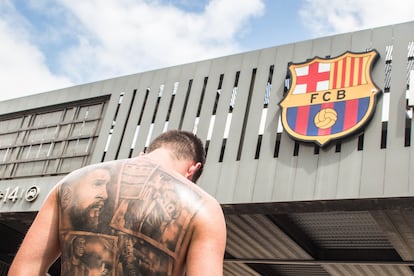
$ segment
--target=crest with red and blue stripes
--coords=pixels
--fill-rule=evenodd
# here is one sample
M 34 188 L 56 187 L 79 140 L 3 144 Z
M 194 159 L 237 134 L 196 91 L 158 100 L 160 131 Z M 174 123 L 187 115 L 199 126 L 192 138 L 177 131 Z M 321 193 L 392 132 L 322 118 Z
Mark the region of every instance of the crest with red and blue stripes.
M 282 123 L 284 128 L 294 139 L 314 142 L 322 147 L 332 140 L 344 137 L 358 130 L 366 124 L 372 116 L 376 102 L 376 97 L 380 91 L 371 79 L 371 73 L 372 67 L 379 55 L 377 51 L 373 50 L 367 52 L 357 53 L 347 52 L 338 57 L 329 59 L 315 58 L 304 63 L 289 63 L 289 71 L 291 78 L 291 84 L 288 93 L 280 103 L 282 110 Z

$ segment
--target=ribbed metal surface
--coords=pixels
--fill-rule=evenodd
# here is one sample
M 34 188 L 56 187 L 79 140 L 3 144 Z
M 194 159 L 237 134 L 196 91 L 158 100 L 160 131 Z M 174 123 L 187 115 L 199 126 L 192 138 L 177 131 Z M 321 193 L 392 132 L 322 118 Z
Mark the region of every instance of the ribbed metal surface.
M 329 274 L 327 275 L 338 276 L 353 276 L 357 275 L 372 276 L 410 276 L 414 275 L 413 271 L 410 267 L 406 266 L 397 266 L 388 265 L 390 266 L 374 265 L 325 265 L 324 268 Z
M 275 275 L 286 276 L 297 276 L 301 275 L 312 276 L 329 276 L 330 274 L 325 271 L 321 266 L 305 265 L 274 265 L 272 267 L 275 272 Z
M 225 275 L 252 275 L 240 269 L 245 269 L 254 271 L 260 275 L 279 275 L 344 276 L 365 275 L 372 276 L 380 275 L 405 276 L 413 275 L 414 259 L 414 205 L 409 197 L 401 201 L 385 199 L 381 201 L 375 200 L 345 201 L 341 202 L 329 201 L 321 203 L 314 202 L 249 205 L 243 205 L 226 206 L 225 210 L 228 233 L 228 238 L 226 251 L 228 255 L 225 262 Z
M 9 264 L 5 263 L 0 261 L 0 276 L 6 276 L 9 268 Z
M 289 238 L 287 234 L 282 231 L 268 219 L 262 215 L 243 215 L 239 216 L 235 215 L 226 216 L 226 221 L 228 232 L 227 246 L 226 251 L 234 257 L 239 258 L 286 259 L 310 259 L 310 256 L 299 246 Z
M 371 216 L 369 212 L 319 212 L 317 213 L 299 213 L 290 215 L 290 217 L 305 233 L 315 243 L 322 248 L 363 249 L 390 249 L 392 246 L 382 230 Z
M 242 276 L 240 275 L 247 276 L 257 276 L 261 275 L 254 270 L 252 269 L 248 266 L 244 264 L 240 263 L 225 263 L 223 269 L 223 274 L 227 276 Z

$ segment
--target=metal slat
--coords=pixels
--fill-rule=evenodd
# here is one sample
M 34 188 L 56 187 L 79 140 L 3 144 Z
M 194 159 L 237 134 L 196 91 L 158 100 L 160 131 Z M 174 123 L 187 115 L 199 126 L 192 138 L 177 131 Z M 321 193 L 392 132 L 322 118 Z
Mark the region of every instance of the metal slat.
M 276 137 L 276 132 L 278 120 L 277 121 L 278 95 L 276 94 L 281 94 L 279 89 L 279 84 L 275 85 L 274 80 L 276 72 L 279 68 L 275 64 L 277 48 L 273 48 L 263 49 L 261 54 L 259 64 L 263 64 L 263 70 L 269 71 L 270 66 L 273 66 L 273 73 L 271 81 L 272 84 L 269 97 L 269 102 L 267 106 L 267 113 L 265 118 L 264 129 L 261 144 L 260 153 L 255 174 L 254 187 L 252 197 L 252 201 L 267 201 L 271 199 L 273 188 L 273 181 L 276 169 L 276 159 L 273 157 Z M 260 92 L 264 92 L 259 90 L 259 99 L 260 97 Z
M 216 59 L 212 60 L 208 77 L 208 81 L 199 117 L 199 122 L 196 133 L 197 136 L 204 141 L 206 141 L 208 137 L 207 138 L 210 126 L 210 123 L 217 94 L 217 90 L 219 85 L 220 79 L 220 75 L 223 74 L 223 69 L 225 66 L 226 60 L 222 58 L 220 59 Z
M 245 108 L 247 103 L 250 83 L 252 74 L 252 68 L 257 65 L 258 53 L 257 51 L 242 55 L 240 67 L 236 70 L 240 72 L 237 85 L 237 94 L 235 100 L 235 104 L 232 113 L 232 118 L 229 131 L 222 165 L 222 169 L 220 178 L 226 180 L 220 183 L 219 189 L 223 192 L 223 200 L 226 202 L 232 202 L 240 200 L 234 197 L 237 190 L 243 193 L 245 189 L 248 185 L 246 181 L 251 181 L 251 179 L 238 180 L 238 173 L 240 170 L 240 163 L 237 158 L 243 123 Z
M 297 158 L 293 157 L 294 143 L 292 139 L 284 132 L 282 132 L 278 157 L 276 160 L 276 165 L 275 177 L 273 181 L 273 188 L 271 200 L 273 201 L 277 201 L 285 199 L 292 200 L 293 196 L 295 171 L 297 164 Z M 273 87 L 277 88 L 274 93 L 276 93 L 275 102 L 279 103 L 283 96 L 285 79 L 287 72 L 287 63 L 292 60 L 294 49 L 293 45 L 287 45 L 278 47 L 276 57 Z M 277 123 L 281 111 L 279 105 L 275 109 L 275 120 Z M 277 127 L 272 130 L 277 132 Z
M 195 72 L 197 67 L 199 63 L 191 63 L 180 66 L 181 70 L 179 75 L 176 80 L 178 83 L 178 87 L 176 93 L 169 120 L 168 127 L 170 129 L 178 129 L 181 122 L 181 118 L 185 104 L 186 99 L 189 85 L 190 81 L 194 79 Z
M 180 67 L 173 67 L 169 68 L 167 73 L 166 78 L 160 85 L 159 89 L 163 89 L 162 94 L 154 123 L 153 132 L 152 138 L 154 138 L 163 132 L 164 132 L 166 125 L 166 120 L 171 101 L 173 96 L 174 88 L 174 84 L 177 80 L 180 73 Z M 175 95 L 174 97 L 174 103 L 175 101 Z
M 194 80 L 193 80 L 191 92 L 189 96 L 187 108 L 185 113 L 184 120 L 182 126 L 182 130 L 192 131 L 194 127 L 194 124 L 197 113 L 198 108 L 198 104 L 200 100 L 204 84 L 204 79 L 209 76 L 210 69 L 211 65 L 211 60 L 201 62 L 197 63 L 195 70 Z
M 168 73 L 168 69 L 162 69 L 153 72 L 152 77 L 149 79 L 145 89 L 149 89 L 150 90 L 145 106 L 139 131 L 137 138 L 136 147 L 139 151 L 143 151 L 149 139 L 150 141 L 154 136 L 152 132 L 153 125 L 152 120 L 157 107 L 158 102 L 160 85 L 164 84 L 164 81 Z
M 129 155 L 133 156 L 137 156 L 139 152 L 143 150 L 143 145 L 137 146 L 136 140 L 134 140 L 137 130 L 139 118 L 145 101 L 146 91 L 149 82 L 152 77 L 152 73 L 142 73 L 132 77 L 128 80 L 129 84 L 129 91 L 136 91 L 135 97 L 131 107 L 131 112 L 128 118 L 128 122 L 126 126 L 125 133 L 121 145 L 120 152 L 118 158 L 120 159 L 129 157 Z M 133 148 L 131 153 L 131 146 Z
M 124 132 L 125 124 L 128 118 L 128 111 L 130 106 L 133 99 L 133 90 L 126 89 L 127 85 L 127 80 L 123 78 L 115 79 L 114 83 L 112 96 L 113 96 L 114 100 L 118 102 L 117 110 L 116 123 L 113 127 L 113 131 L 111 137 L 111 143 L 105 156 L 105 160 L 113 160 L 117 158 L 118 150 L 123 142 L 124 136 Z M 119 101 L 122 96 L 122 103 L 119 104 Z
M 364 148 L 362 152 L 361 177 L 359 197 L 375 197 L 382 196 L 384 187 L 383 184 L 385 160 L 385 150 L 381 150 L 380 146 L 381 144 L 381 110 L 384 96 L 379 98 L 375 114 L 365 132 L 364 137 Z M 372 77 L 381 90 L 384 90 L 385 68 L 386 46 L 392 45 L 392 27 L 386 27 L 373 30 L 372 33 L 372 48 L 377 49 L 381 58 L 378 60 L 372 73 Z
M 207 178 L 214 184 L 214 196 L 221 202 L 231 202 L 233 188 L 228 186 L 235 181 L 228 178 L 235 177 L 234 170 L 225 171 L 227 170 L 223 168 L 223 162 L 218 162 L 221 154 L 225 131 L 227 116 L 228 118 L 229 106 L 231 97 L 236 73 L 240 68 L 242 61 L 240 55 L 228 56 L 224 72 L 224 76 L 220 99 L 216 115 L 216 122 L 212 136 L 207 157 L 206 165 L 209 166 L 209 162 L 213 166 L 215 171 Z M 224 155 L 228 154 L 226 148 Z M 221 175 L 222 171 L 226 175 Z
M 268 74 L 268 68 L 264 68 L 259 66 L 261 51 L 258 51 L 243 62 L 243 70 L 247 73 L 245 79 L 238 83 L 245 88 L 239 90 L 239 94 L 243 93 L 243 95 L 239 95 L 243 101 L 238 102 L 240 108 L 236 110 L 234 116 L 240 119 L 238 127 L 233 133 L 236 138 L 235 151 L 236 155 L 232 156 L 239 162 L 238 171 L 237 186 L 233 193 L 233 201 L 238 202 L 250 202 L 255 184 L 255 176 L 257 168 L 257 162 L 254 158 L 257 142 L 257 138 L 260 124 L 261 112 L 263 104 L 265 85 Z
M 401 171 L 408 172 L 409 166 L 409 152 L 404 148 L 405 130 L 406 108 L 406 88 L 407 62 L 408 46 L 410 41 L 414 39 L 414 34 L 413 29 L 405 25 L 402 25 L 393 27 L 393 54 L 391 78 L 390 91 L 390 114 L 388 128 L 389 139 L 387 143 L 384 186 L 384 192 L 386 195 L 395 196 L 406 194 L 408 190 L 409 183 L 408 174 L 401 174 Z
M 216 120 L 209 144 L 208 152 L 207 156 L 205 169 L 200 180 L 200 185 L 208 190 L 220 201 L 224 200 L 225 196 L 219 190 L 224 187 L 220 183 L 220 174 L 222 166 L 222 162 L 219 162 L 221 153 L 225 128 L 226 121 L 234 80 L 235 73 L 240 64 L 240 60 L 239 56 L 231 56 L 224 58 L 226 62 L 222 64 L 223 81 L 221 91 L 216 113 L 216 118 L 221 118 Z
M 263 175 L 258 173 L 259 160 L 255 158 L 256 151 L 258 144 L 258 139 L 264 104 L 266 90 L 269 74 L 269 68 L 273 63 L 274 51 L 262 50 L 259 54 L 256 66 L 257 69 L 254 81 L 254 83 L 249 85 L 254 85 L 254 89 L 252 92 L 252 98 L 250 104 L 250 109 L 245 111 L 250 113 L 247 119 L 246 126 L 240 159 L 239 177 L 240 181 L 246 183 L 243 188 L 243 193 L 240 193 L 241 189 L 236 189 L 235 194 L 236 201 L 251 201 L 253 197 L 258 195 L 254 195 L 254 191 L 258 191 L 256 185 L 260 183 L 266 183 L 268 187 L 262 187 L 260 193 L 265 193 L 266 195 L 270 195 L 272 181 L 261 182 L 261 180 L 257 180 L 257 176 L 261 177 Z M 260 152 L 266 152 L 261 156 L 270 156 L 273 160 L 272 153 L 272 146 L 269 144 L 264 144 L 267 140 L 266 138 L 264 143 L 262 140 Z M 265 175 L 274 175 L 270 171 L 262 173 Z M 262 136 L 267 136 L 264 132 Z

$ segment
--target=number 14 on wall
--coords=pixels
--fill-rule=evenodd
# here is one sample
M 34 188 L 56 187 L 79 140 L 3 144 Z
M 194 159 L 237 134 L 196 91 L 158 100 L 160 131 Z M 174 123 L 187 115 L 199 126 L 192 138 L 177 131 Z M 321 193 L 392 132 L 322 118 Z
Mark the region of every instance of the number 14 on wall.
M 18 200 L 23 198 L 27 201 L 30 202 L 34 201 L 37 197 L 39 193 L 39 188 L 36 186 L 32 186 L 27 189 L 19 188 L 21 187 L 18 186 L 14 187 L 8 187 L 4 190 L 0 191 L 0 199 L 4 202 L 6 202 L 10 201 L 14 203 Z

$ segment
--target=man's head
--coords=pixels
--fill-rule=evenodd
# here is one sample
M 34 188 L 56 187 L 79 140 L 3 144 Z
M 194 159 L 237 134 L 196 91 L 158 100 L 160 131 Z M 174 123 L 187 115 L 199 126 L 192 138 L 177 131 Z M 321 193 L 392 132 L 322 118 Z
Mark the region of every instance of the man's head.
M 165 148 L 169 149 L 177 160 L 191 160 L 194 164 L 196 169 L 191 178 L 192 182 L 196 182 L 200 176 L 202 172 L 205 161 L 205 152 L 203 144 L 201 140 L 197 136 L 190 132 L 184 131 L 175 130 L 171 130 L 161 134 L 151 142 L 146 151 L 148 153 L 149 153 L 159 148 Z

